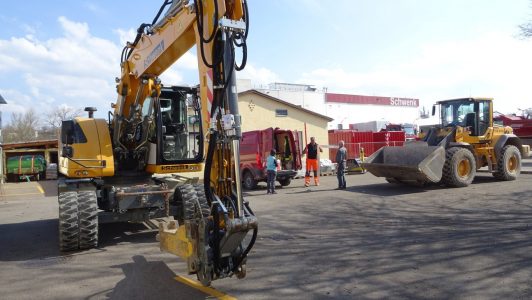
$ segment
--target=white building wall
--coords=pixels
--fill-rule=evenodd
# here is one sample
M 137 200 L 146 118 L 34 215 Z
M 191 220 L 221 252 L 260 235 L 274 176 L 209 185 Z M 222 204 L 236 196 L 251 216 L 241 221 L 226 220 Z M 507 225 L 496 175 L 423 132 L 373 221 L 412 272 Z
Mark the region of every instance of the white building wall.
M 264 86 L 254 87 L 249 80 L 239 79 L 237 84 L 239 92 L 254 88 L 261 92 L 302 107 L 335 119 L 328 123 L 328 129 L 338 129 L 338 124 L 342 124 L 343 129 L 349 129 L 349 124 L 373 121 L 384 121 L 392 123 L 410 123 L 417 124 L 419 120 L 419 107 L 388 106 L 382 105 L 368 105 L 325 102 L 325 93 L 323 90 L 309 91 L 301 91 L 273 89 Z

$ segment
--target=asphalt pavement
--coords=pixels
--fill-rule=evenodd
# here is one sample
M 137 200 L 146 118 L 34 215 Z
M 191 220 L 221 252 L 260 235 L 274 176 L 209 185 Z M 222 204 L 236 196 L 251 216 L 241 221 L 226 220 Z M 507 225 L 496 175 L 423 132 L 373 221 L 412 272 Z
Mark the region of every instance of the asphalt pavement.
M 7 184 L 0 188 L 0 288 L 3 299 L 214 299 L 370 299 L 394 298 L 403 299 L 532 299 L 532 175 L 524 174 L 516 181 L 498 182 L 488 173 L 480 173 L 470 187 L 451 189 L 435 186 L 422 188 L 390 184 L 369 174 L 347 176 L 348 190 L 334 190 L 337 179 L 333 176 L 321 177 L 321 186 L 305 188 L 301 179 L 294 180 L 290 186 L 277 189 L 277 195 L 266 195 L 265 185 L 261 184 L 258 190 L 245 193 L 259 219 L 259 238 L 248 259 L 248 276 L 242 280 L 231 278 L 213 281 L 213 289 L 205 290 L 194 284 L 194 276 L 187 275 L 185 263 L 170 254 L 160 252 L 155 239 L 156 231 L 142 224 L 107 224 L 100 229 L 100 248 L 64 255 L 57 250 L 57 206 L 55 182 Z

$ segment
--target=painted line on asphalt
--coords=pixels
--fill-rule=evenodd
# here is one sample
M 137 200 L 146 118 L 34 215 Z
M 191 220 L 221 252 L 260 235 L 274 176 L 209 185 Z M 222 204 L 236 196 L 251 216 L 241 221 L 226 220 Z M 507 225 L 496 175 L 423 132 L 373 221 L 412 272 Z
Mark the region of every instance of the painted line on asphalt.
M 217 290 L 213 288 L 204 286 L 200 283 L 196 281 L 180 276 L 176 276 L 175 279 L 176 280 L 189 286 L 199 290 L 209 295 L 221 300 L 236 300 L 237 298 L 231 296 Z
M 38 185 L 37 188 L 40 192 L 42 194 L 44 194 L 44 191 L 40 185 Z
M 38 193 L 27 193 L 11 194 L 6 194 L 0 195 L 0 197 L 4 197 L 17 196 L 34 195 L 42 195 L 42 193 L 40 192 Z

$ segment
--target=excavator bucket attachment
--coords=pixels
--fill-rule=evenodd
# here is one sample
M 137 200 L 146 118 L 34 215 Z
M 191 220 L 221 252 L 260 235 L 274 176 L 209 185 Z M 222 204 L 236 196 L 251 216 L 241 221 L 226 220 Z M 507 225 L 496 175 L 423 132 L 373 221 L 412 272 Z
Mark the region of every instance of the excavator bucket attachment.
M 425 142 L 411 142 L 399 147 L 391 146 L 383 147 L 369 157 L 362 165 L 367 170 L 374 175 L 378 177 L 385 177 L 391 180 L 395 180 L 400 182 L 435 183 L 441 181 L 443 167 L 445 160 L 445 150 L 443 146 L 430 146 Z

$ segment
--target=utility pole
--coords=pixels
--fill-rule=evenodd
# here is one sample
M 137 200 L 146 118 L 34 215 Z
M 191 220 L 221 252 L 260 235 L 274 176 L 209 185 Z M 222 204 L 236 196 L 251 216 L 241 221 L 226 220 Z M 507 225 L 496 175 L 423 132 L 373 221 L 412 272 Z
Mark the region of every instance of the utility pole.
M 2 143 L 3 143 L 2 128 L 2 113 L 0 109 L 0 184 L 4 185 L 4 159 Z M 7 104 L 7 103 L 4 98 L 0 95 L 0 105 L 3 104 Z

